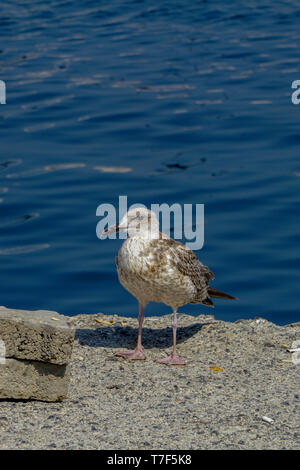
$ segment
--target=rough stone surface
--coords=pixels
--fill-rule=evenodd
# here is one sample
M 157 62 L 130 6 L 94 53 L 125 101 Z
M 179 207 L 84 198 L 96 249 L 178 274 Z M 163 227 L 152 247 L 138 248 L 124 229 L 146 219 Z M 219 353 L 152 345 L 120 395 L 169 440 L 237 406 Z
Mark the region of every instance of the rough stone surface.
M 300 324 L 278 326 L 264 320 L 244 320 L 234 323 L 218 321 L 211 316 L 197 316 L 179 315 L 178 352 L 188 362 L 186 366 L 177 367 L 158 364 L 154 361 L 170 352 L 172 343 L 171 316 L 145 318 L 143 341 L 147 360 L 132 362 L 114 356 L 115 351 L 134 347 L 137 334 L 137 319 L 103 315 L 77 315 L 71 320 L 77 331 L 71 365 L 71 379 L 68 399 L 60 403 L 0 401 L 0 449 L 129 449 L 300 449 L 299 413 L 300 393 L 300 366 L 293 363 L 288 349 L 295 340 L 300 339 Z M 262 420 L 262 416 L 273 418 L 272 425 Z
M 56 312 L 43 310 L 35 311 L 17 310 L 0 307 L 0 340 L 4 341 L 6 349 L 6 357 L 47 362 L 61 365 L 69 363 L 71 356 L 74 337 L 74 331 L 70 326 L 68 317 L 61 315 Z
M 65 365 L 58 365 L 34 361 L 30 361 L 15 359 L 6 359 L 5 364 L 0 364 L 0 399 L 33 399 L 45 401 L 61 401 L 67 397 L 70 377 L 69 370 L 69 366 Z

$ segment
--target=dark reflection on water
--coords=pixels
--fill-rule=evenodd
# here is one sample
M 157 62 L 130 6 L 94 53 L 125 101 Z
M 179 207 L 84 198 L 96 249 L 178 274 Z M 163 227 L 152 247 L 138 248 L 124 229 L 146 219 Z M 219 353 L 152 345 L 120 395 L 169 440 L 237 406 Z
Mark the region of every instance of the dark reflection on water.
M 145 1 L 73 2 L 31 0 L 16 2 L 2 1 L 0 13 L 0 78 L 7 84 L 7 105 L 0 105 L 0 214 L 1 304 L 9 307 L 54 309 L 67 314 L 98 311 L 136 315 L 136 301 L 118 284 L 113 258 L 121 241 L 100 241 L 95 236 L 97 206 L 103 202 L 117 204 L 119 195 L 128 195 L 128 203 L 205 203 L 205 246 L 197 254 L 216 274 L 214 285 L 239 297 L 237 303 L 218 301 L 214 313 L 217 318 L 232 320 L 243 317 L 262 316 L 281 324 L 299 320 L 299 217 L 300 187 L 299 142 L 300 108 L 291 103 L 291 82 L 299 78 L 299 7 L 297 1 L 207 2 L 168 1 L 157 5 Z M 205 307 L 187 306 L 183 311 L 194 313 L 212 312 Z M 167 313 L 165 306 L 152 304 L 148 308 L 149 313 Z

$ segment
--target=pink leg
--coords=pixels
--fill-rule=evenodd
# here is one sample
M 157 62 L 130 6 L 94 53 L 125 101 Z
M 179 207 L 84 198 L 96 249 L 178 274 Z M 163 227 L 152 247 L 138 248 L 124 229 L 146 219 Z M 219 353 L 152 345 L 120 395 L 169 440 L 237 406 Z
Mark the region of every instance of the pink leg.
M 186 364 L 184 360 L 179 357 L 176 350 L 176 341 L 177 321 L 177 313 L 175 310 L 173 313 L 172 330 L 173 328 L 173 350 L 170 356 L 167 357 L 156 361 L 157 362 L 161 364 L 172 365 L 184 365 Z
M 139 305 L 139 311 L 138 322 L 139 326 L 138 327 L 138 336 L 137 345 L 135 349 L 131 351 L 125 352 L 119 351 L 115 353 L 116 356 L 131 360 L 145 360 L 146 358 L 145 354 L 144 353 L 141 340 L 142 336 L 142 327 L 144 319 L 144 311 L 143 306 L 140 302 Z

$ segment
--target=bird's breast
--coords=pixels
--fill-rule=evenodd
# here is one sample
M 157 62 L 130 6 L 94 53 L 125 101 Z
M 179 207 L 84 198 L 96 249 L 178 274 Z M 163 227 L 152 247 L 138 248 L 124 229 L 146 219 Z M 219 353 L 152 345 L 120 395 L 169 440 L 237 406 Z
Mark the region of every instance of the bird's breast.
M 169 270 L 169 264 L 166 262 L 161 266 L 157 251 L 151 247 L 149 241 L 147 244 L 147 240 L 130 238 L 124 242 L 119 251 L 118 256 L 118 262 L 117 266 L 120 273 L 131 277 L 136 277 L 150 281 L 161 277 L 164 273 L 167 274 Z

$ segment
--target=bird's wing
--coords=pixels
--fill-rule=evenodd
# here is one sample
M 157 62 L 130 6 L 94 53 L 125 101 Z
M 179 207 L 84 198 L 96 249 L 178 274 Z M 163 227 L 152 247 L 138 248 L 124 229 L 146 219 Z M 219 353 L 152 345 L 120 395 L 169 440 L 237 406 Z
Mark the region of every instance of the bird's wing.
M 191 303 L 205 303 L 208 305 L 213 305 L 212 301 L 209 298 L 208 292 L 207 290 L 209 282 L 215 278 L 213 272 L 199 261 L 194 252 L 185 245 L 170 238 L 160 238 L 159 240 L 155 240 L 157 249 L 162 252 L 167 252 L 169 263 L 183 275 L 189 277 L 196 289 L 196 293 L 195 297 Z

